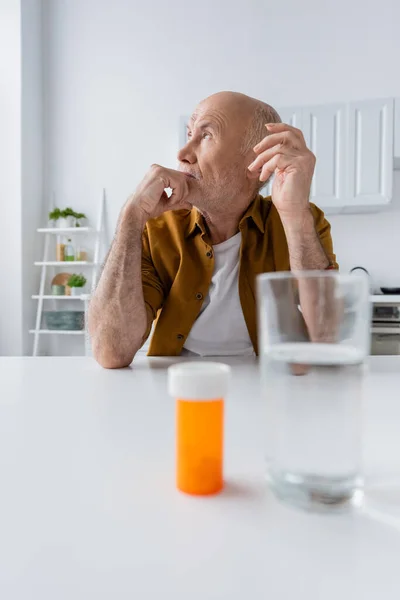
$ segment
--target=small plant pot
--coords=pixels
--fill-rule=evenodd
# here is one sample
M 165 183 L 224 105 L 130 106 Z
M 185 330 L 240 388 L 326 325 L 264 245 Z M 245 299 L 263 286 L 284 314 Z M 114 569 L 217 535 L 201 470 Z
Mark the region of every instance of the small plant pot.
M 65 294 L 65 286 L 63 285 L 52 285 L 52 295 L 59 296 L 64 296 Z
M 61 218 L 57 220 L 57 227 L 62 229 L 69 228 L 73 228 L 75 224 L 75 220 L 73 216 L 69 216 L 65 218 Z
M 84 287 L 71 287 L 71 296 L 81 296 L 84 292 Z
M 84 218 L 80 218 L 82 219 L 76 219 L 75 223 L 75 227 L 85 227 L 86 225 L 86 219 Z

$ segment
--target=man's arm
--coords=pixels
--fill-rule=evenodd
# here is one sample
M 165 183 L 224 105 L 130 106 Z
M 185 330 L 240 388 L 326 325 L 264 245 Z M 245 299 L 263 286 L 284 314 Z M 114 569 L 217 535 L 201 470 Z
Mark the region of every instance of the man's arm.
M 165 211 L 193 207 L 186 201 L 190 193 L 188 177 L 181 173 L 154 164 L 135 192 L 128 200 L 121 213 L 114 242 L 110 251 L 97 288 L 89 307 L 89 327 L 94 357 L 104 368 L 122 368 L 129 365 L 146 338 L 156 311 L 161 303 L 163 293 L 161 284 L 157 277 L 148 255 L 142 257 L 142 245 L 143 233 L 147 220 L 159 216 Z M 172 188 L 172 194 L 169 198 L 164 188 Z M 144 288 L 151 305 L 145 302 Z
M 302 131 L 284 123 L 266 124 L 268 135 L 253 149 L 257 157 L 249 167 L 250 177 L 259 177 L 260 181 L 267 181 L 274 172 L 275 177 L 272 189 L 272 200 L 279 214 L 285 233 L 289 251 L 290 264 L 292 271 L 316 270 L 324 270 L 331 266 L 337 267 L 332 247 L 329 223 L 324 219 L 323 213 L 309 203 L 311 184 L 316 162 L 315 155 L 307 148 Z M 306 324 L 309 336 L 312 341 L 332 341 L 336 336 L 338 325 L 338 312 L 335 300 L 334 285 L 329 281 L 321 288 L 318 281 L 304 278 L 299 274 L 298 287 L 302 316 Z
M 292 271 L 303 270 L 324 270 L 331 266 L 331 262 L 324 249 L 318 232 L 317 232 L 315 220 L 311 210 L 311 208 L 298 215 L 296 219 L 281 219 L 285 233 L 289 251 L 290 266 Z
M 90 303 L 89 318 L 89 327 L 92 343 L 93 354 L 96 360 L 105 368 L 121 368 L 129 365 L 137 351 L 142 346 L 147 328 L 147 313 L 144 301 L 141 268 L 143 220 L 141 215 L 135 210 L 129 210 L 122 213 L 117 229 L 115 238 L 110 251 L 98 286 Z
M 248 166 L 250 177 L 258 177 L 260 181 L 267 181 L 274 172 L 275 177 L 272 189 L 272 200 L 280 216 L 284 228 L 289 250 L 291 270 L 322 270 L 332 265 L 329 255 L 333 254 L 330 233 L 330 226 L 323 217 L 323 213 L 310 204 L 309 200 L 312 179 L 315 167 L 316 159 L 312 152 L 307 148 L 303 134 L 299 129 L 283 123 L 266 124 L 268 134 L 264 139 L 253 148 L 257 158 Z

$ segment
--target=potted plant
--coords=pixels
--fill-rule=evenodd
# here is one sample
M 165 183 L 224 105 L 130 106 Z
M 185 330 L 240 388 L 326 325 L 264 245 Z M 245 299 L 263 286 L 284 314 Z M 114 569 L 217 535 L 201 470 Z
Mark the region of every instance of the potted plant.
M 77 227 L 81 227 L 82 225 L 81 221 L 87 218 L 85 214 L 84 213 L 80 213 L 74 212 L 74 216 L 76 220 L 75 225 Z
M 87 281 L 83 274 L 72 274 L 68 280 L 67 285 L 70 287 L 72 296 L 79 296 L 83 293 L 83 289 Z
M 58 221 L 61 217 L 61 212 L 59 208 L 55 208 L 49 213 L 48 217 L 50 222 L 53 222 L 50 224 L 54 227 L 56 226 Z
M 60 217 L 57 222 L 57 226 L 60 228 L 70 228 L 74 227 L 75 221 L 75 212 L 69 207 L 66 208 L 60 211 Z

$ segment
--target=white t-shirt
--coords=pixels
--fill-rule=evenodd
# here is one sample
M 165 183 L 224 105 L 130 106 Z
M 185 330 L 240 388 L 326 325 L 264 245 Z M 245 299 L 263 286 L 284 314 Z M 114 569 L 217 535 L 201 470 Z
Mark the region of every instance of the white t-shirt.
M 213 246 L 214 256 L 214 270 L 208 294 L 203 303 L 200 314 L 193 325 L 182 351 L 182 355 L 188 355 L 193 354 L 202 356 L 233 355 L 255 355 L 242 311 L 239 295 L 238 283 L 239 265 L 239 254 L 241 242 L 241 232 L 219 244 Z

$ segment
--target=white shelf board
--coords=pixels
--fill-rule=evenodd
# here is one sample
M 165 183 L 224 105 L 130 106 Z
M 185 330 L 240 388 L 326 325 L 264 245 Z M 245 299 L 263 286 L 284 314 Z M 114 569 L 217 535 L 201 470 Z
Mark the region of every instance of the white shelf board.
M 42 296 L 38 295 L 34 295 L 33 294 L 32 299 L 38 299 L 42 298 L 48 300 L 85 300 L 89 297 L 88 296 L 87 294 L 82 294 L 81 296 L 77 296 L 57 295 L 44 295 Z
M 400 304 L 400 295 L 378 294 L 376 295 L 371 295 L 370 298 L 371 302 L 375 303 L 386 304 L 391 304 L 396 303 Z
M 88 233 L 99 233 L 98 230 L 88 227 L 74 227 L 70 228 L 38 228 L 36 232 L 42 233 L 61 234 L 65 234 Z
M 84 261 L 46 261 L 44 262 L 40 261 L 33 264 L 36 266 L 62 266 L 66 267 L 73 266 L 96 266 L 96 263 Z
M 73 335 L 83 335 L 85 334 L 85 330 L 55 330 L 42 329 L 38 330 L 29 330 L 29 333 L 34 334 L 36 333 L 41 334 L 60 334 L 64 335 L 68 334 Z

